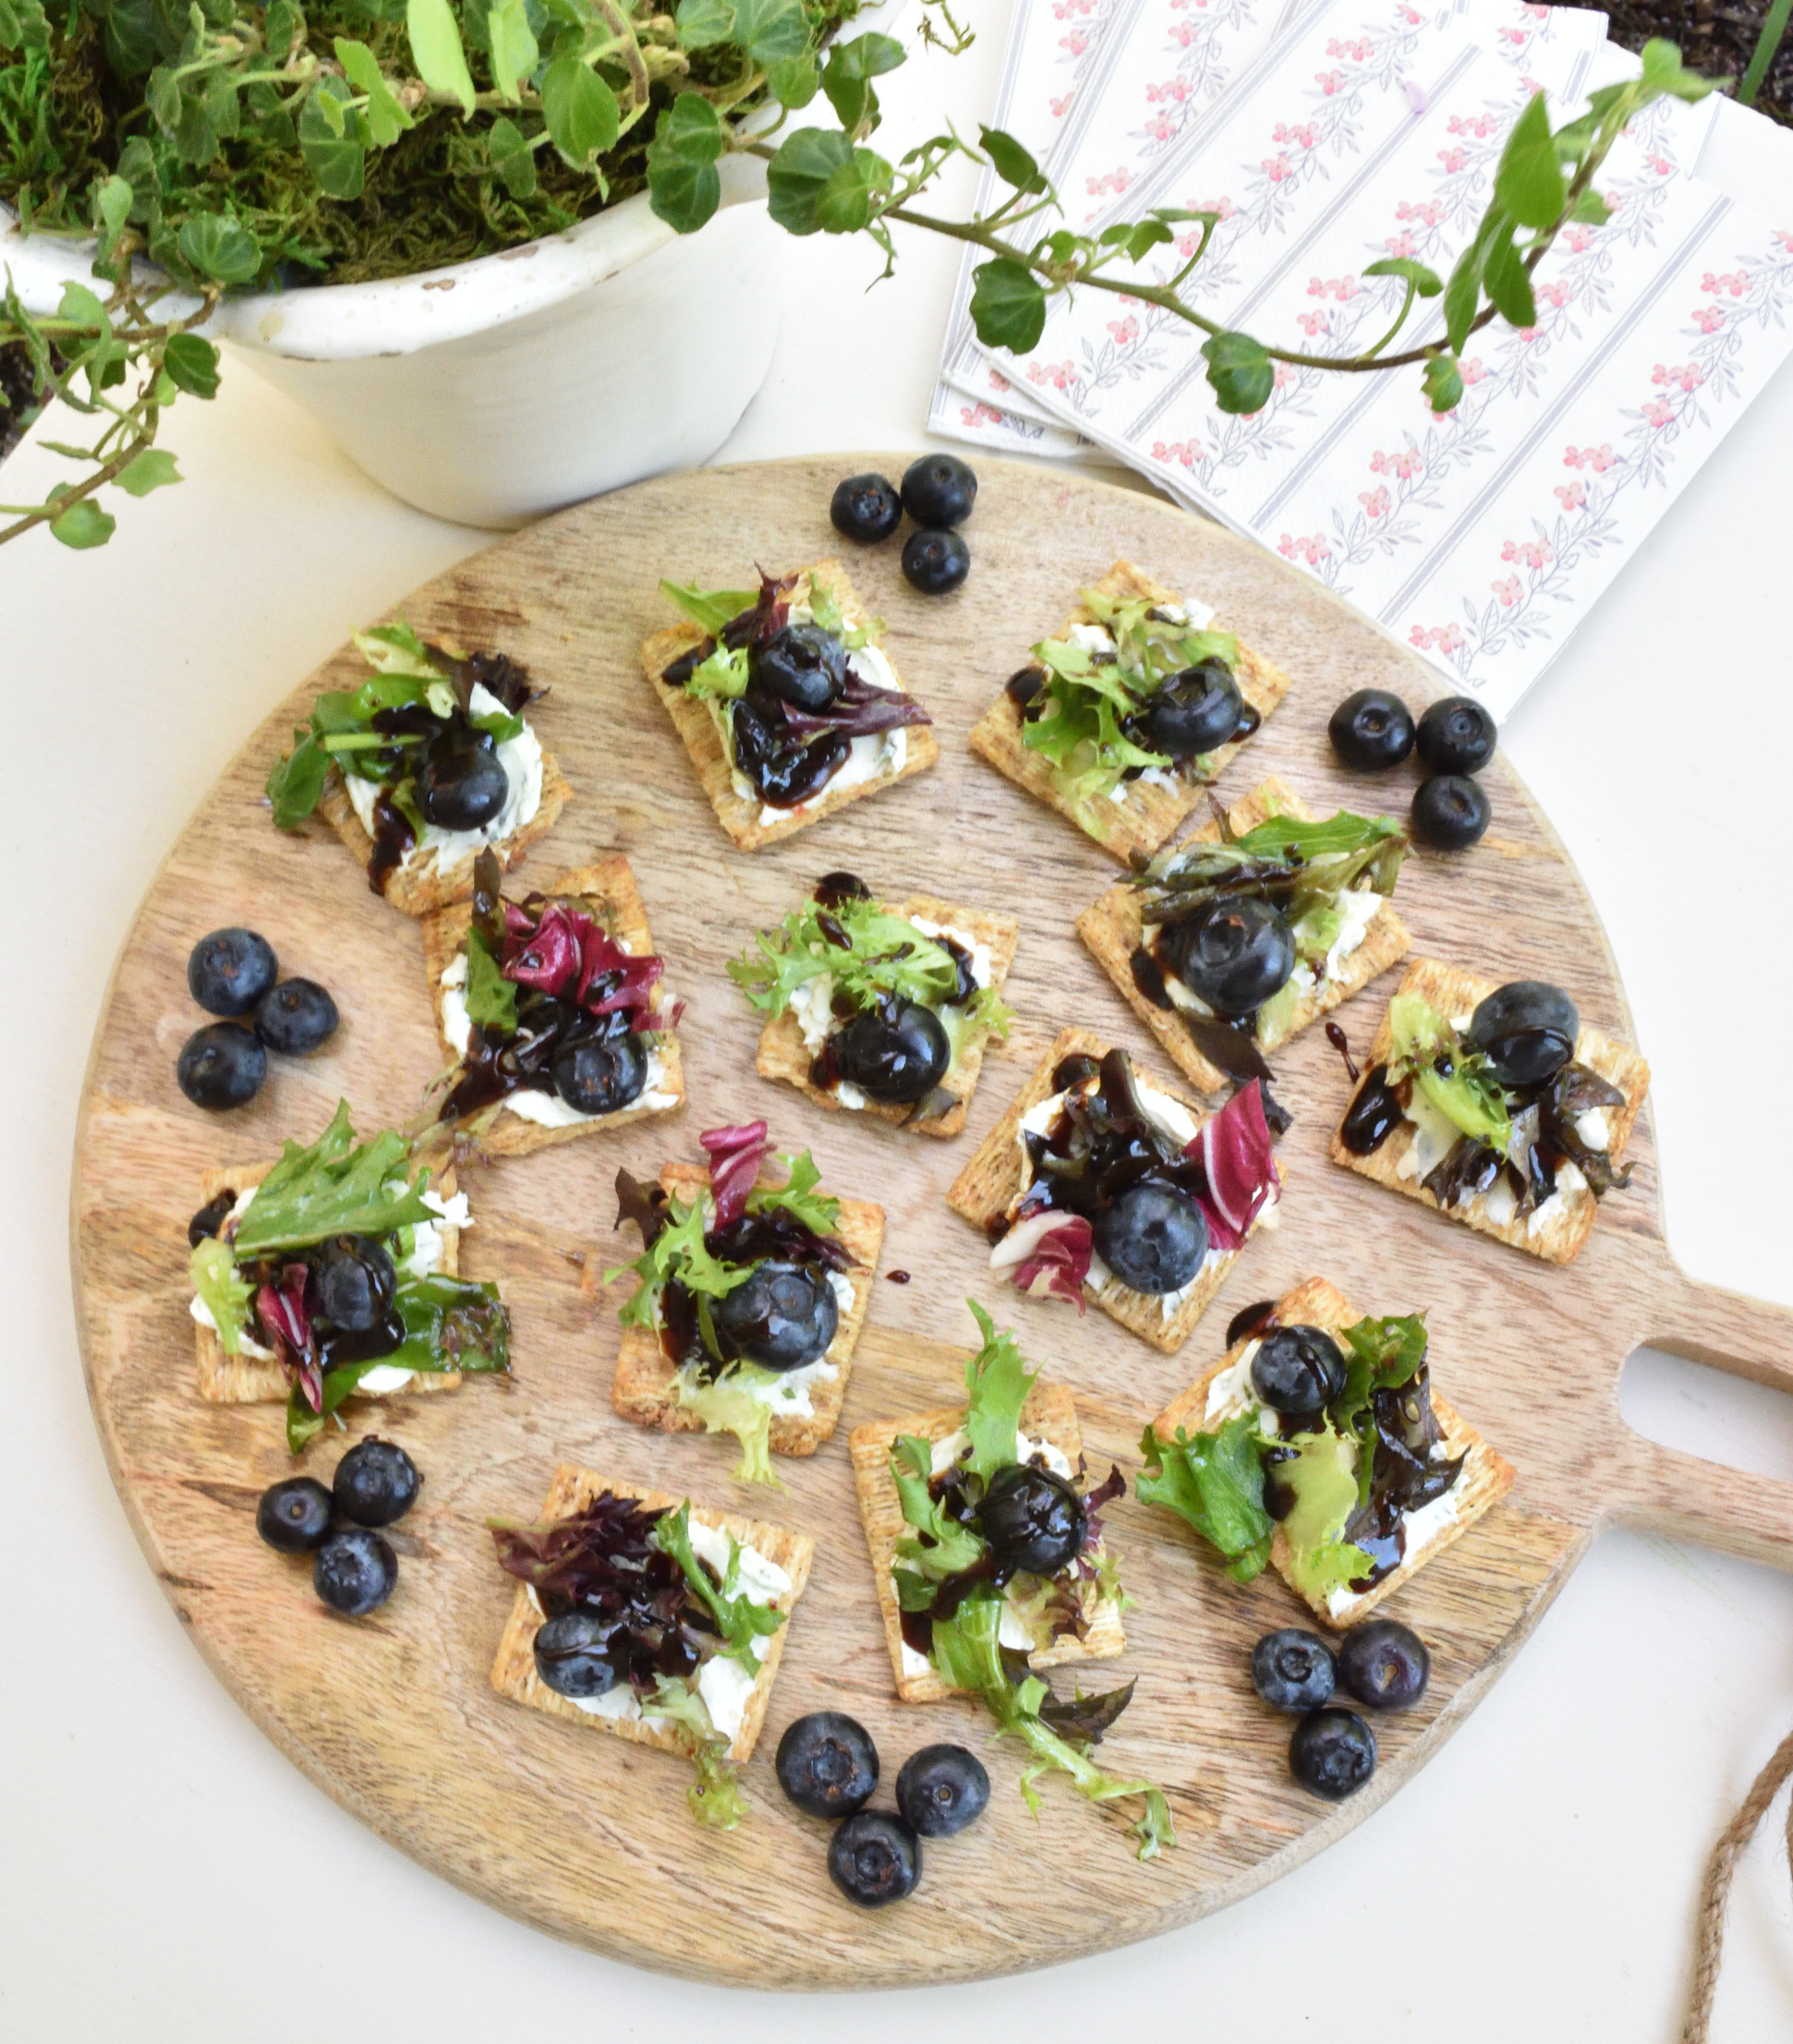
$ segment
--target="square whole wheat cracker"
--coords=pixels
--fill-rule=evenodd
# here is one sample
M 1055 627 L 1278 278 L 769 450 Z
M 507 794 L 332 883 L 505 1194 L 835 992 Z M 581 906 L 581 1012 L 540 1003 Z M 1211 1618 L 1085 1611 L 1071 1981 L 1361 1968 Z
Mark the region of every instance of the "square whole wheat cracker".
M 935 764 L 939 748 L 930 725 L 907 726 L 903 766 L 844 789 L 826 787 L 818 799 L 768 824 L 760 822 L 762 803 L 735 790 L 729 757 L 707 704 L 662 680 L 667 666 L 703 642 L 707 635 L 688 618 L 650 635 L 640 647 L 643 673 L 667 710 L 718 818 L 739 850 L 754 851 L 798 832 L 861 797 L 874 794 Z M 832 596 L 844 623 L 852 628 L 874 623 L 840 562 L 830 557 L 798 572 L 793 599 L 806 601 L 813 586 Z
M 970 733 L 969 746 L 1008 779 L 1058 812 L 1125 866 L 1134 854 L 1154 854 L 1204 800 L 1206 782 L 1180 781 L 1170 790 L 1138 780 L 1128 783 L 1125 803 L 1103 802 L 1102 808 L 1114 814 L 1103 835 L 1090 828 L 1056 787 L 1050 762 L 1024 744 L 1022 712 L 1006 692 L 998 695 Z M 1234 671 L 1242 698 L 1265 720 L 1275 710 L 1291 685 L 1290 678 L 1253 649 L 1241 643 Z M 1181 602 L 1178 594 L 1121 559 L 1093 586 L 1098 593 L 1120 599 L 1145 599 L 1160 605 Z M 1230 741 L 1215 751 L 1212 780 L 1237 755 L 1249 739 Z M 1064 637 L 1073 625 L 1097 622 L 1081 603 L 1069 615 L 1058 636 Z
M 1138 988 L 1132 971 L 1133 954 L 1145 939 L 1140 890 L 1122 882 L 1109 890 L 1077 919 L 1076 927 L 1085 945 L 1172 1062 L 1205 1094 L 1225 1090 L 1230 1080 L 1201 1053 L 1177 1011 L 1157 1008 Z M 1340 975 L 1302 998 L 1284 1026 L 1255 1038 L 1266 1057 L 1397 962 L 1411 949 L 1411 937 L 1387 899 L 1374 914 L 1358 947 L 1345 959 Z M 1236 837 L 1278 815 L 1303 821 L 1317 820 L 1287 783 L 1274 775 L 1253 789 L 1228 811 L 1229 830 Z M 1218 822 L 1209 821 L 1183 841 L 1215 843 L 1220 839 Z
M 584 1724 L 631 1742 L 672 1752 L 688 1751 L 685 1736 L 675 1727 L 644 1719 L 612 1719 L 584 1711 L 539 1681 L 532 1645 L 543 1619 L 526 1585 L 520 1584 L 491 1671 L 491 1687 L 502 1696 L 548 1714 Z M 814 1554 L 813 1539 L 786 1529 L 691 1504 L 690 1520 L 729 1534 L 785 1571 L 793 1587 L 773 1603 L 788 1618 L 771 1636 L 769 1650 L 745 1706 L 742 1723 L 729 1748 L 727 1759 L 739 1763 L 750 1757 L 761 1731 L 789 1629 L 790 1616 L 806 1584 Z M 586 1508 L 603 1492 L 636 1500 L 644 1508 L 675 1510 L 685 1498 L 609 1479 L 564 1463 L 556 1469 L 539 1522 L 552 1525 Z
M 855 1267 L 848 1275 L 854 1296 L 852 1307 L 841 1317 L 825 1358 L 837 1372 L 832 1379 L 818 1377 L 810 1385 L 810 1415 L 772 1413 L 769 1442 L 773 1452 L 796 1457 L 811 1456 L 836 1429 L 850 1380 L 854 1353 L 868 1311 L 883 1235 L 884 1210 L 875 1203 L 842 1198 L 837 1231 Z M 624 1328 L 612 1384 L 612 1409 L 623 1418 L 669 1433 L 707 1431 L 702 1417 L 679 1403 L 677 1390 L 678 1373 L 653 1329 L 631 1325 Z M 709 1187 L 706 1169 L 669 1163 L 660 1170 L 660 1182 L 668 1192 L 688 1203 Z
M 1457 1498 L 1457 1516 L 1371 1590 L 1355 1598 L 1345 1611 L 1335 1615 L 1325 1600 L 1309 1597 L 1290 1581 L 1288 1542 L 1280 1526 L 1274 1536 L 1270 1559 L 1274 1567 L 1323 1623 L 1336 1630 L 1349 1629 L 1366 1619 L 1410 1578 L 1464 1533 L 1511 1489 L 1517 1472 L 1442 1397 L 1433 1382 L 1431 1403 L 1449 1454 L 1467 1457 L 1452 1494 Z M 1335 1333 L 1363 1317 L 1336 1288 L 1321 1277 L 1303 1280 L 1277 1301 L 1277 1319 L 1284 1325 L 1312 1325 Z M 1173 1440 L 1179 1426 L 1192 1436 L 1203 1429 L 1209 1386 L 1217 1375 L 1236 1364 L 1255 1336 L 1246 1335 L 1157 1417 L 1153 1428 L 1160 1441 Z
M 1007 1210 L 1023 1187 L 1018 1128 L 1023 1116 L 1054 1094 L 1053 1073 L 1063 1058 L 1082 1055 L 1100 1060 L 1111 1046 L 1091 1032 L 1070 1027 L 1062 1031 L 1007 1110 L 1000 1117 L 947 1192 L 951 1208 L 981 1230 Z M 1172 1353 L 1182 1345 L 1223 1284 L 1241 1251 L 1221 1252 L 1201 1274 L 1181 1303 L 1167 1317 L 1161 1300 L 1136 1291 L 1111 1277 L 1097 1288 L 1086 1283 L 1084 1294 L 1124 1327 L 1164 1353 Z M 1200 1106 L 1170 1089 L 1157 1087 L 1184 1107 L 1198 1122 L 1205 1118 Z M 1281 1191 L 1252 1227 L 1276 1227 Z
M 399 865 L 378 890 L 395 908 L 417 918 L 471 896 L 476 852 L 469 851 L 443 870 L 433 853 Z M 522 864 L 528 849 L 551 829 L 573 791 L 551 754 L 542 748 L 542 792 L 536 816 L 508 838 L 491 846 L 505 869 Z M 355 810 L 339 768 L 331 766 L 317 804 L 317 812 L 330 824 L 366 873 L 375 847 Z
M 866 1536 L 898 1696 L 907 1702 L 938 1701 L 958 1693 L 929 1666 L 925 1674 L 904 1673 L 900 1606 L 891 1573 L 897 1542 L 909 1532 L 890 1466 L 890 1453 L 898 1435 L 913 1435 L 936 1443 L 962 1428 L 967 1408 L 962 1405 L 855 1427 L 849 1441 L 858 1506 Z M 1071 1393 L 1060 1386 L 1035 1383 L 1023 1407 L 1018 1422 L 1020 1433 L 1055 1446 L 1081 1474 L 1084 1460 L 1081 1429 Z M 1036 1670 L 1120 1655 L 1126 1646 L 1120 1611 L 1112 1603 L 1103 1603 L 1086 1639 L 1066 1638 L 1030 1656 L 1029 1665 Z
M 478 1142 L 478 1148 L 489 1156 L 515 1156 L 592 1134 L 608 1132 L 643 1118 L 677 1111 L 686 1097 L 677 1037 L 668 1032 L 658 1047 L 664 1075 L 657 1090 L 675 1096 L 671 1107 L 631 1105 L 611 1114 L 563 1127 L 545 1127 L 501 1107 Z M 651 932 L 628 860 L 621 854 L 610 854 L 594 865 L 569 872 L 540 891 L 547 899 L 572 902 L 590 914 L 635 957 L 653 951 Z M 456 957 L 464 954 L 471 915 L 471 901 L 463 901 L 435 911 L 422 919 L 424 954 L 434 1022 L 445 1061 L 458 1071 L 460 1056 L 445 1035 L 442 1009 L 443 977 Z M 467 1117 L 458 1125 L 465 1129 L 476 1117 Z
M 287 1403 L 290 1389 L 285 1373 L 274 1360 L 224 1353 L 215 1330 L 195 1322 L 198 1396 L 208 1403 Z M 210 1169 L 201 1174 L 202 1203 L 208 1203 L 228 1190 L 239 1194 L 257 1187 L 274 1167 L 272 1161 L 250 1166 Z M 355 1397 L 380 1399 L 447 1391 L 461 1385 L 464 1373 L 417 1373 L 408 1383 L 389 1393 L 356 1392 Z M 441 1270 L 446 1276 L 458 1276 L 459 1228 L 439 1224 L 442 1245 Z M 457 1188 L 453 1167 L 431 1172 L 431 1189 L 445 1200 L 452 1199 Z
M 981 1038 L 966 1050 L 957 1068 L 963 1090 L 958 1105 L 945 1115 L 921 1124 L 913 1120 L 909 1107 L 867 1100 L 862 1109 L 845 1109 L 834 1092 L 816 1086 L 809 1076 L 813 1058 L 795 1016 L 787 1009 L 769 1019 L 762 1031 L 755 1062 L 758 1075 L 788 1083 L 828 1110 L 863 1113 L 921 1135 L 950 1140 L 962 1132 L 981 1070 L 987 1037 Z M 917 894 L 899 903 L 880 903 L 887 912 L 903 917 L 916 916 L 963 935 L 988 948 L 991 964 L 990 988 L 999 994 L 1015 957 L 1021 927 L 1016 918 L 951 904 L 933 897 Z
M 1399 1167 L 1416 1138 L 1415 1125 L 1404 1119 L 1375 1152 L 1364 1157 L 1351 1154 L 1336 1130 L 1329 1147 L 1333 1162 L 1445 1214 L 1451 1219 L 1545 1261 L 1566 1266 L 1579 1254 L 1593 1226 L 1599 1203 L 1589 1193 L 1566 1202 L 1564 1210 L 1533 1234 L 1529 1225 L 1532 1216 L 1517 1215 L 1509 1223 L 1496 1223 L 1481 1211 L 1481 1201 L 1447 1209 L 1413 1177 L 1401 1177 Z M 1629 1140 L 1648 1089 L 1650 1067 L 1638 1052 L 1583 1025 L 1578 1034 L 1575 1057 L 1625 1094 L 1625 1106 L 1608 1111 L 1608 1155 L 1616 1163 Z M 1469 1013 L 1501 983 L 1429 959 L 1410 962 L 1396 994 L 1416 992 L 1434 1009 L 1454 1022 Z M 1387 1010 L 1363 1065 L 1365 1076 L 1393 1055 L 1393 1036 Z

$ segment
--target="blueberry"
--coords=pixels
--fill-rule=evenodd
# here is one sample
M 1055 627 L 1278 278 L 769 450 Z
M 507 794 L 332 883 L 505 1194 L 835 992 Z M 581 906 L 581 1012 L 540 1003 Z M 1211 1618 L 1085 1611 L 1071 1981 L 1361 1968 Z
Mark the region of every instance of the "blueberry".
M 327 1240 L 313 1251 L 306 1288 L 306 1303 L 313 1318 L 333 1332 L 362 1335 L 382 1324 L 393 1304 L 396 1287 L 396 1272 L 389 1252 L 378 1240 L 367 1236 L 345 1234 Z
M 831 499 L 830 515 L 834 527 L 845 537 L 864 545 L 878 542 L 890 537 L 902 522 L 903 505 L 896 487 L 879 473 L 867 472 L 846 478 L 836 487 Z
M 562 1100 L 580 1113 L 596 1115 L 616 1112 L 638 1097 L 648 1082 L 648 1059 L 638 1038 L 631 1033 L 600 1037 L 576 1037 L 561 1045 L 551 1067 L 555 1091 Z
M 1254 1389 L 1265 1404 L 1280 1413 L 1308 1418 L 1324 1410 L 1346 1387 L 1346 1362 L 1335 1340 L 1322 1329 L 1309 1325 L 1278 1327 L 1264 1337 L 1252 1361 L 1251 1373 Z
M 399 1445 L 370 1436 L 352 1446 L 339 1461 L 333 1476 L 333 1499 L 341 1516 L 361 1527 L 385 1527 L 403 1518 L 416 1501 L 422 1478 L 411 1457 Z
M 188 964 L 188 982 L 191 997 L 204 1010 L 216 1016 L 232 1017 L 248 1013 L 274 984 L 279 971 L 275 952 L 263 937 L 247 928 L 233 926 L 212 931 L 192 949 Z
M 1480 840 L 1487 828 L 1492 816 L 1489 799 L 1477 781 L 1465 776 L 1436 775 L 1423 782 L 1413 797 L 1411 813 L 1411 834 L 1418 841 L 1438 849 L 1454 850 L 1469 848 Z
M 911 534 L 903 550 L 901 563 L 905 579 L 921 594 L 932 596 L 944 595 L 959 587 L 969 574 L 970 553 L 963 538 L 954 531 L 919 529 Z
M 503 808 L 509 794 L 509 780 L 490 733 L 474 732 L 454 744 L 432 747 L 415 782 L 417 806 L 425 822 L 449 831 L 476 830 L 491 823 Z
M 993 1472 L 977 1513 L 977 1526 L 999 1568 L 1050 1578 L 1070 1565 L 1083 1549 L 1087 1528 L 1086 1509 L 1072 1485 L 1048 1470 L 1011 1462 Z
M 971 516 L 977 491 L 977 478 L 968 465 L 959 458 L 944 453 L 932 453 L 920 457 L 905 470 L 901 491 L 903 507 L 919 527 L 951 529 L 960 526 Z
M 176 1074 L 182 1092 L 196 1105 L 215 1112 L 241 1106 L 252 1099 L 266 1078 L 266 1050 L 251 1030 L 234 1022 L 218 1022 L 203 1026 L 190 1036 L 179 1055 Z
M 921 1869 L 920 1844 L 915 1830 L 903 1819 L 884 1812 L 862 1809 L 843 1820 L 834 1831 L 827 1852 L 830 1876 L 845 1897 L 865 1907 L 877 1907 L 906 1898 L 918 1883 Z
M 1220 1016 L 1250 1015 L 1289 981 L 1296 963 L 1296 942 L 1289 922 L 1272 904 L 1259 897 L 1215 900 L 1187 919 L 1166 927 L 1165 943 L 1176 975 Z
M 781 1737 L 775 1762 L 778 1782 L 788 1798 L 807 1815 L 827 1819 L 844 1818 L 860 1809 L 876 1790 L 879 1774 L 878 1757 L 872 1738 L 857 1721 L 839 1711 L 812 1712 L 794 1722 Z
M 1296 1628 L 1285 1628 L 1265 1636 L 1256 1643 L 1252 1659 L 1252 1679 L 1259 1698 L 1277 1710 L 1303 1713 L 1325 1706 L 1333 1697 L 1337 1676 L 1334 1657 L 1326 1643 L 1314 1634 Z
M 1360 1703 L 1376 1710 L 1398 1711 L 1412 1707 L 1423 1695 L 1429 1676 L 1429 1652 L 1419 1638 L 1409 1628 L 1394 1620 L 1372 1620 L 1349 1631 L 1338 1655 L 1339 1685 Z
M 578 1607 L 546 1621 L 537 1631 L 533 1648 L 537 1674 L 548 1688 L 573 1699 L 593 1699 L 609 1693 L 623 1677 L 622 1656 L 610 1651 L 610 1644 L 619 1629 L 616 1621 L 589 1607 Z
M 788 624 L 752 655 L 752 680 L 759 692 L 814 715 L 826 709 L 840 695 L 847 677 L 846 649 L 838 636 L 811 622 Z
M 291 1478 L 276 1482 L 264 1492 L 257 1507 L 257 1530 L 263 1542 L 280 1553 L 290 1554 L 313 1551 L 321 1544 L 330 1530 L 333 1504 L 331 1493 L 315 1478 Z
M 990 1778 L 982 1763 L 966 1748 L 939 1743 L 921 1749 L 905 1760 L 896 1782 L 896 1797 L 900 1812 L 919 1835 L 931 1838 L 954 1835 L 971 1826 L 987 1807 Z
M 1519 981 L 1505 984 L 1477 1005 L 1463 1040 L 1467 1047 L 1485 1055 L 1496 1077 L 1505 1083 L 1520 1085 L 1540 1083 L 1553 1076 L 1573 1055 L 1579 1033 L 1579 1014 L 1574 1003 L 1563 990 L 1545 982 Z
M 313 1572 L 314 1588 L 321 1602 L 347 1616 L 366 1615 L 388 1601 L 397 1583 L 397 1561 L 390 1545 L 381 1533 L 356 1526 L 333 1533 L 317 1551 Z
M 746 1281 L 715 1300 L 712 1309 L 716 1328 L 725 1343 L 754 1363 L 777 1372 L 797 1369 L 818 1360 L 832 1343 L 838 1325 L 838 1302 L 824 1271 L 790 1261 L 768 1259 L 758 1264 Z
M 265 1046 L 282 1055 L 301 1056 L 315 1050 L 333 1034 L 339 1023 L 338 1010 L 331 995 L 321 986 L 307 978 L 295 978 L 281 983 L 263 996 L 255 1011 L 255 1028 Z
M 1094 1216 L 1094 1247 L 1114 1275 L 1133 1290 L 1155 1296 L 1179 1291 L 1198 1273 L 1208 1249 L 1205 1221 L 1195 1200 L 1176 1189 L 1147 1180 L 1126 1189 Z
M 908 1002 L 898 1004 L 893 1014 L 881 1010 L 860 1010 L 828 1044 L 838 1077 L 859 1087 L 868 1096 L 885 1104 L 912 1104 L 923 1100 L 942 1079 L 951 1063 L 951 1045 L 937 1014 L 923 1005 Z
M 1496 740 L 1496 723 L 1485 708 L 1472 698 L 1459 695 L 1441 699 L 1423 711 L 1417 727 L 1416 747 L 1420 759 L 1432 773 L 1470 776 L 1479 771 L 1493 755 Z
M 1145 714 L 1146 732 L 1152 749 L 1182 760 L 1213 751 L 1231 739 L 1238 730 L 1243 701 L 1231 671 L 1219 661 L 1209 661 L 1172 675 L 1154 693 Z
M 1339 1708 L 1327 1708 L 1309 1712 L 1297 1725 L 1290 1746 L 1290 1772 L 1301 1785 L 1329 1801 L 1343 1801 L 1360 1789 L 1372 1776 L 1376 1763 L 1376 1742 L 1369 1725 L 1357 1713 Z
M 1335 709 L 1328 724 L 1328 735 L 1336 755 L 1348 767 L 1366 770 L 1381 770 L 1394 767 L 1408 757 L 1414 746 L 1415 730 L 1411 715 L 1400 699 L 1387 691 L 1365 688 L 1351 695 Z

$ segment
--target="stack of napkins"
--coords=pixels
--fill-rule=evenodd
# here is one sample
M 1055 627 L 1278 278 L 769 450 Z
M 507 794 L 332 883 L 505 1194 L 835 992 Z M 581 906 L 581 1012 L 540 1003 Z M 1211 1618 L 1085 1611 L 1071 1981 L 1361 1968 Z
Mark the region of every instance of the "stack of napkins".
M 1715 94 L 1694 105 L 1663 101 L 1638 117 L 1596 181 L 1616 212 L 1605 226 L 1567 229 L 1535 273 L 1536 326 L 1487 325 L 1464 348 L 1465 396 L 1449 415 L 1432 414 L 1416 368 L 1353 374 L 1278 367 L 1272 397 L 1250 417 L 1221 413 L 1206 382 L 1201 331 L 1145 303 L 1090 289 L 1052 300 L 1041 342 L 1025 357 L 979 347 L 967 313 L 975 250 L 962 269 L 929 422 L 936 432 L 1004 451 L 1125 461 L 1181 501 L 1254 537 L 1324 581 L 1504 717 L 1793 345 L 1793 232 L 1776 230 L 1734 195 L 1765 193 L 1793 221 L 1793 135 Z M 1361 274 L 1379 257 L 1412 256 L 1446 276 L 1482 216 L 1507 133 L 1533 92 L 1547 91 L 1553 126 L 1579 112 L 1590 89 L 1636 74 L 1637 59 L 1606 41 L 1602 13 L 1498 0 L 1018 0 L 993 120 L 1040 158 L 1071 225 L 1087 233 L 1167 207 L 1219 213 L 1211 247 L 1182 292 L 1203 313 L 1273 345 L 1347 357 L 1369 346 L 1393 322 L 1405 285 Z M 1417 305 L 1398 347 L 1438 338 L 1444 321 L 1437 299 Z M 1166 283 L 1194 248 L 1194 228 L 1136 272 Z

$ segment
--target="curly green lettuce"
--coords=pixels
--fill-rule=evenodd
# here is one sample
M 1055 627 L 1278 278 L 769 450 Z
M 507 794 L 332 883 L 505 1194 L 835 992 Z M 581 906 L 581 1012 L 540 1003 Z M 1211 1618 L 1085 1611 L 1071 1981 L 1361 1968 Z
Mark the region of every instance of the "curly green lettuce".
M 346 1100 L 341 1100 L 329 1126 L 312 1144 L 304 1147 L 288 1139 L 280 1160 L 257 1189 L 241 1219 L 232 1247 L 240 1261 L 312 1246 L 339 1232 L 381 1236 L 435 1216 L 423 1198 L 429 1176 L 421 1167 L 408 1183 L 406 1174 L 411 1144 L 398 1132 L 387 1130 L 369 1143 L 357 1143 Z

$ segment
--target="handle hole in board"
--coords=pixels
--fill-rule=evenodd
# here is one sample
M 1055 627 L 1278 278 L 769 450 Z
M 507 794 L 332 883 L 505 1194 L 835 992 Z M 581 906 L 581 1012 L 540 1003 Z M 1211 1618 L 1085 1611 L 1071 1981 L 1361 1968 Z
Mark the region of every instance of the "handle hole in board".
M 1793 1482 L 1793 1396 L 1705 1364 L 1643 1346 L 1628 1358 L 1617 1392 L 1621 1415 L 1634 1431 L 1659 1445 L 1744 1473 Z

